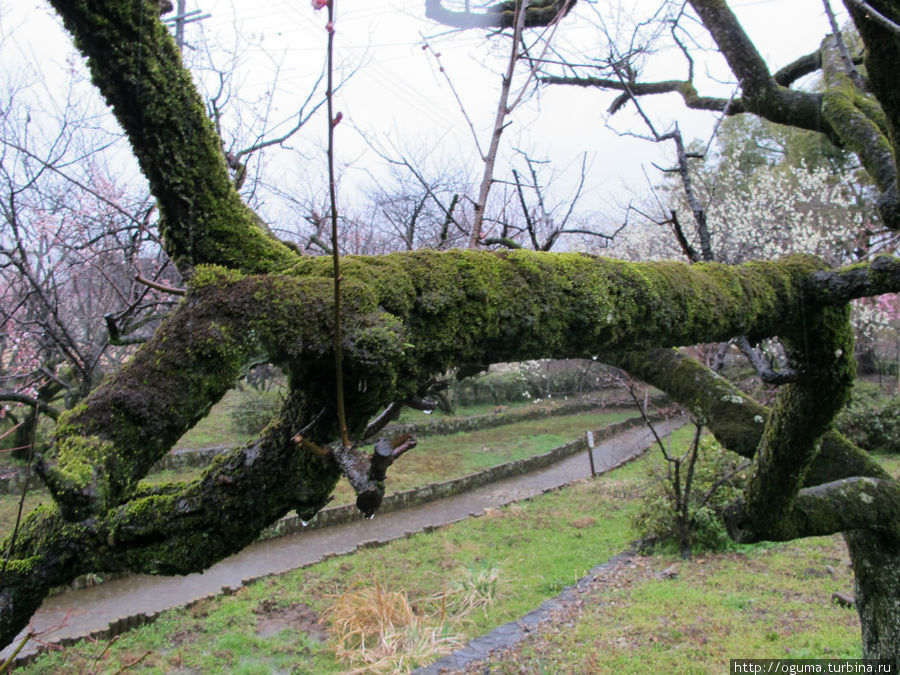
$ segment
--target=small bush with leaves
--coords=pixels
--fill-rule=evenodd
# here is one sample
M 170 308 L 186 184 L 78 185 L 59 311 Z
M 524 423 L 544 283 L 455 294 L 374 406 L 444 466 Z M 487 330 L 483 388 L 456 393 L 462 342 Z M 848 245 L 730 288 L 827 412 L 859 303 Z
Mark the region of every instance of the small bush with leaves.
M 279 391 L 265 391 L 253 389 L 243 391 L 237 404 L 231 409 L 230 416 L 232 429 L 239 434 L 256 435 L 265 427 L 278 411 L 282 400 Z
M 727 533 L 721 515 L 725 508 L 741 494 L 743 485 L 746 479 L 745 472 L 737 469 L 746 464 L 746 460 L 726 450 L 710 436 L 703 436 L 700 441 L 689 499 L 689 522 L 691 529 L 691 544 L 694 551 L 717 551 L 728 550 L 733 544 Z M 641 508 L 632 520 L 632 525 L 641 538 L 653 548 L 662 551 L 679 551 L 679 535 L 677 529 L 678 514 L 671 476 L 657 467 L 651 471 L 647 489 L 641 503 Z
M 610 385 L 608 369 L 600 363 L 582 359 L 560 361 L 550 360 L 530 361 L 515 363 L 495 364 L 488 371 L 451 383 L 449 394 L 456 405 L 501 404 L 576 394 L 599 390 Z
M 490 372 L 463 379 L 451 385 L 451 394 L 454 404 L 462 406 L 484 404 L 497 404 L 515 402 L 528 400 L 531 396 L 526 378 L 520 370 L 511 370 L 504 372 Z
M 853 388 L 850 400 L 835 421 L 836 428 L 851 439 L 855 443 L 866 450 L 893 453 L 900 453 L 900 396 L 885 396 L 876 384 L 858 381 Z

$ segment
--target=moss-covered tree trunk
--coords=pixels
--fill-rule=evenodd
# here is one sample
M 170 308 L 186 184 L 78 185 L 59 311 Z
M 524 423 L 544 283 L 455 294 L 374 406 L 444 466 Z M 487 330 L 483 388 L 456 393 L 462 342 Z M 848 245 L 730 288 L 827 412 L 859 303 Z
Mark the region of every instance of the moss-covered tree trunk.
M 897 646 L 900 642 L 900 541 L 896 537 L 880 536 L 861 531 L 848 533 L 845 537 L 850 551 L 854 574 L 856 594 L 856 607 L 861 621 L 863 656 L 870 658 L 894 659 L 896 669 L 898 657 Z

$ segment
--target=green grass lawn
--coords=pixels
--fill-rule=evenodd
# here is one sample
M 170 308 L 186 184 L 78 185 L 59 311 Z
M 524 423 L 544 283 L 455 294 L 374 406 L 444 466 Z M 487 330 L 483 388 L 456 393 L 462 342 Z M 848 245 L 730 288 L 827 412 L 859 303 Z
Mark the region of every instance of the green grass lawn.
M 464 434 L 424 437 L 420 441 L 419 446 L 402 457 L 388 472 L 387 489 L 389 493 L 404 490 L 434 482 L 461 476 L 502 463 L 543 453 L 572 440 L 589 429 L 597 429 L 622 420 L 635 414 L 628 410 L 620 412 L 596 412 L 528 421 Z M 0 497 L 0 531 L 10 532 L 14 524 L 20 496 L 5 495 Z M 201 468 L 185 468 L 178 471 L 157 472 L 148 476 L 144 482 L 152 484 L 180 480 L 191 480 L 201 475 Z M 334 504 L 351 503 L 355 501 L 355 495 L 347 482 L 341 480 L 334 494 Z M 24 514 L 50 499 L 45 491 L 32 491 L 26 496 Z
M 103 672 L 112 672 L 145 653 L 150 652 L 133 670 L 137 672 L 267 673 L 345 673 L 355 665 L 336 656 L 336 644 L 329 630 L 328 611 L 356 590 L 378 587 L 384 598 L 405 600 L 418 618 L 418 634 L 465 640 L 522 615 L 586 573 L 591 566 L 621 550 L 632 537 L 627 524 L 633 508 L 637 481 L 610 476 L 601 480 L 580 482 L 572 487 L 425 534 L 417 535 L 251 584 L 234 594 L 199 603 L 193 609 L 170 611 L 153 624 L 128 632 L 103 654 L 106 645 L 83 642 L 60 653 L 46 655 L 20 672 L 41 673 L 81 673 L 102 653 L 97 664 Z M 399 665 L 395 660 L 385 673 Z
M 585 574 L 588 569 L 621 551 L 636 536 L 629 524 L 644 488 L 650 465 L 661 462 L 656 452 L 604 476 L 448 526 L 251 584 L 235 593 L 164 614 L 156 623 L 128 632 L 112 645 L 84 643 L 44 657 L 20 672 L 49 673 L 114 672 L 140 657 L 132 671 L 154 673 L 281 673 L 401 672 L 436 658 L 436 653 L 519 617 Z M 717 673 L 726 672 L 729 658 L 808 657 L 859 657 L 859 623 L 855 612 L 830 603 L 832 591 L 853 592 L 847 552 L 839 536 L 779 544 L 759 544 L 686 562 L 669 556 L 636 557 L 596 580 L 577 608 L 531 638 L 514 654 L 491 661 L 491 673 Z M 661 578 L 660 571 L 675 569 L 676 578 Z M 393 622 L 390 630 L 374 628 L 388 619 Z M 470 672 L 485 672 L 483 664 Z
M 255 394 L 250 390 L 242 392 L 235 389 L 227 392 L 223 398 L 211 408 L 210 413 L 189 431 L 175 444 L 174 449 L 189 449 L 224 446 L 235 447 L 252 440 L 255 436 L 236 432 L 231 423 L 231 413 Z M 499 406 L 495 404 L 484 404 L 456 407 L 450 415 L 437 409 L 430 415 L 406 407 L 401 411 L 397 421 L 401 423 L 418 423 L 441 419 L 460 419 L 480 415 L 489 415 L 499 408 L 505 411 L 513 411 L 533 407 L 552 409 L 566 404 L 570 400 L 564 398 L 544 399 L 538 404 L 526 401 L 503 404 Z M 602 400 L 604 393 L 600 392 L 592 396 Z M 615 398 L 614 392 L 605 394 L 610 399 Z

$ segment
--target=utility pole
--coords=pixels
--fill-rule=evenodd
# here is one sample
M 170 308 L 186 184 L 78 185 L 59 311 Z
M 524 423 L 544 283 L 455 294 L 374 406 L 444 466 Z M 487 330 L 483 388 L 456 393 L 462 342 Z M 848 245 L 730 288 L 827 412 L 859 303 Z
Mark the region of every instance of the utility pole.
M 165 18 L 164 22 L 168 24 L 173 24 L 175 28 L 175 40 L 178 47 L 179 51 L 183 51 L 185 43 L 185 24 L 203 20 L 210 17 L 209 13 L 202 14 L 199 9 L 188 12 L 186 8 L 186 0 L 178 0 L 177 5 L 176 16 Z
M 183 51 L 184 39 L 184 28 L 186 21 L 185 13 L 186 11 L 186 0 L 178 0 L 177 11 L 175 19 L 175 33 L 176 43 L 180 51 Z

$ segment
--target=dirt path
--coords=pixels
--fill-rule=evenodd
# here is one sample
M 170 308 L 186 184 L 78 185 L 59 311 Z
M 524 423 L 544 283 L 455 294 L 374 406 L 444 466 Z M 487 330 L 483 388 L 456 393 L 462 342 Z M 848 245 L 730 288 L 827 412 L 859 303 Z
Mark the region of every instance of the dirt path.
M 589 461 L 585 454 L 578 454 L 547 468 L 493 483 L 466 493 L 400 511 L 377 515 L 373 519 L 306 531 L 277 539 L 255 543 L 243 551 L 218 563 L 204 572 L 181 577 L 131 576 L 81 590 L 68 592 L 48 598 L 32 620 L 32 629 L 39 631 L 63 624 L 46 639 L 52 643 L 63 642 L 111 630 L 118 632 L 147 621 L 163 611 L 186 605 L 203 598 L 229 592 L 254 579 L 281 573 L 317 562 L 328 556 L 354 552 L 358 547 L 374 545 L 481 514 L 486 509 L 529 498 L 590 475 Z M 606 471 L 640 454 L 653 439 L 645 426 L 624 432 L 598 444 L 594 451 L 594 462 L 598 472 Z M 29 643 L 19 655 L 23 658 L 36 652 L 42 646 Z M 0 653 L 0 659 L 5 659 L 12 650 L 12 645 Z

